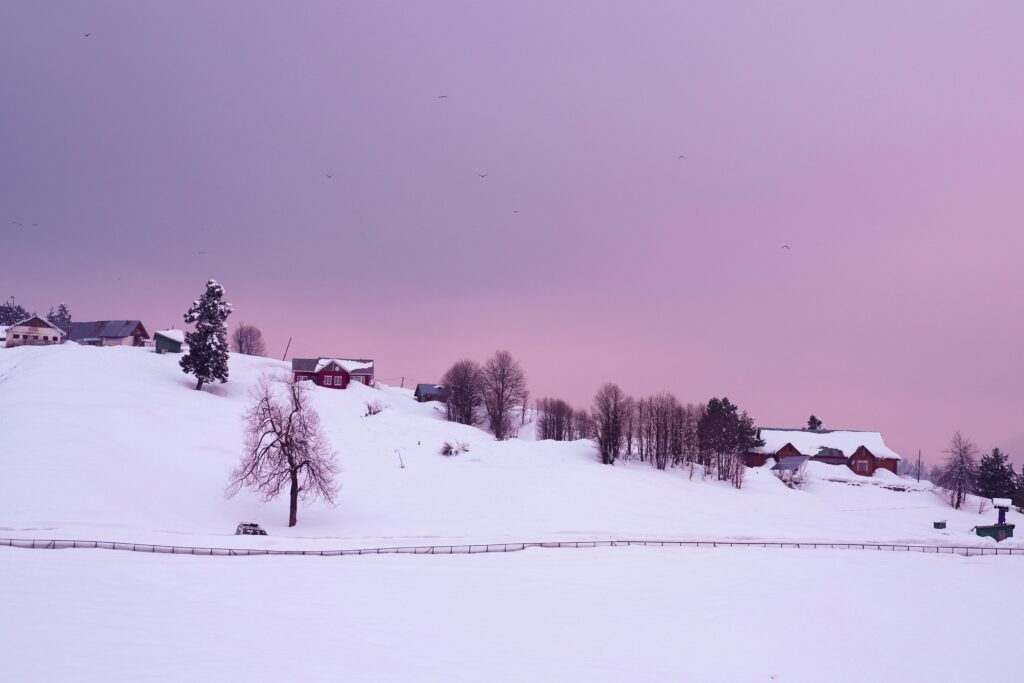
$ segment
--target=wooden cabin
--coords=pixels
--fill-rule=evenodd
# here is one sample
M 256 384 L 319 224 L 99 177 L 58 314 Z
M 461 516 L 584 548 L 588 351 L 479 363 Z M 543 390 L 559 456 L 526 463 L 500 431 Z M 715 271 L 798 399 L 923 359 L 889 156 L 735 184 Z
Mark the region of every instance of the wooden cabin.
M 321 358 L 295 358 L 292 362 L 292 369 L 295 381 L 311 381 L 318 385 L 335 389 L 346 389 L 351 382 L 357 382 L 371 387 L 374 379 L 374 361 L 370 359 L 344 359 L 319 357 Z
M 752 449 L 744 455 L 745 465 L 752 467 L 763 466 L 770 457 L 778 462 L 785 458 L 807 455 L 810 460 L 834 464 L 844 464 L 857 474 L 871 476 L 879 469 L 886 469 L 895 474 L 901 456 L 886 446 L 879 432 L 846 430 L 824 430 L 760 428 L 757 433 L 759 439 L 764 441 L 764 446 Z

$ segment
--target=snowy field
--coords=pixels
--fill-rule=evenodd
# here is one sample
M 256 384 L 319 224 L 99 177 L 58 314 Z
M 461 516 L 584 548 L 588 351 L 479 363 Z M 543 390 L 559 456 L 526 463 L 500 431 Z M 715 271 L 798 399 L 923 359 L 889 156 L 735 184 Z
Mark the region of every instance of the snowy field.
M 191 557 L 90 550 L 24 550 L 0 547 L 1 681 L 222 680 L 469 681 L 920 681 L 1011 680 L 1013 667 L 992 644 L 1015 635 L 1024 599 L 1017 587 L 1024 568 L 1023 557 L 962 557 L 854 550 L 631 548 L 539 550 L 496 555 L 319 557 Z M 288 530 L 285 499 L 263 504 L 248 492 L 225 500 L 223 489 L 242 448 L 241 420 L 251 389 L 263 372 L 287 373 L 286 363 L 232 355 L 230 383 L 195 392 L 176 358 L 128 348 L 100 349 L 70 345 L 0 351 L 0 537 L 123 541 L 191 546 L 327 549 L 405 545 L 599 539 L 754 539 L 883 542 L 995 546 L 971 529 L 996 517 L 973 500 L 955 512 L 930 488 L 886 474 L 864 478 L 843 467 L 814 464 L 804 490 L 787 489 L 765 468 L 749 470 L 743 491 L 678 470 L 660 472 L 643 463 L 597 464 L 592 442 L 538 442 L 529 437 L 499 443 L 480 429 L 445 422 L 434 405 L 416 403 L 408 390 L 354 386 L 344 391 L 314 389 L 314 400 L 341 466 L 338 505 L 301 507 L 298 526 Z M 235 537 L 238 521 L 259 521 L 269 537 Z M 437 452 L 448 439 L 469 445 L 469 452 L 448 459 Z M 366 403 L 377 399 L 388 406 L 381 414 L 364 418 Z
M 252 387 L 263 372 L 285 373 L 288 365 L 279 361 L 231 355 L 231 382 L 198 392 L 177 365 L 179 357 L 129 348 L 95 348 L 66 344 L 59 347 L 25 347 L 0 351 L 0 537 L 86 539 L 219 547 L 336 548 L 429 544 L 625 538 L 686 539 L 715 538 L 909 542 L 937 544 L 995 544 L 973 534 L 972 527 L 995 520 L 992 510 L 979 514 L 976 499 L 960 511 L 951 510 L 927 485 L 902 492 L 890 490 L 892 477 L 859 477 L 843 466 L 818 465 L 804 491 L 787 489 L 765 469 L 749 470 L 742 492 L 718 482 L 690 479 L 686 470 L 659 472 L 645 464 L 598 465 L 592 442 L 539 442 L 529 439 L 497 443 L 483 430 L 445 422 L 434 404 L 417 404 L 408 390 L 354 386 L 344 391 L 315 388 L 315 402 L 342 469 L 337 508 L 316 504 L 299 510 L 299 526 L 288 530 L 286 499 L 263 504 L 247 491 L 228 501 L 222 493 L 242 447 L 241 420 Z M 257 521 L 269 531 L 269 537 L 235 537 L 232 532 L 239 521 Z M 467 443 L 470 452 L 447 458 L 437 453 L 446 439 Z M 380 415 L 364 417 L 366 401 L 381 400 L 388 406 Z M 949 520 L 945 531 L 931 528 L 936 520 Z M 1010 522 L 1024 523 L 1024 516 L 1011 511 Z
M 859 681 L 920 682 L 1014 680 L 1020 657 L 1005 641 L 1017 637 L 1024 596 L 1018 589 L 1024 558 L 970 558 L 866 551 L 618 548 L 585 550 L 533 550 L 510 554 L 466 556 L 415 556 L 210 558 L 157 556 L 96 550 L 40 551 L 0 548 L 0 599 L 8 617 L 0 621 L 0 680 L 303 681 Z

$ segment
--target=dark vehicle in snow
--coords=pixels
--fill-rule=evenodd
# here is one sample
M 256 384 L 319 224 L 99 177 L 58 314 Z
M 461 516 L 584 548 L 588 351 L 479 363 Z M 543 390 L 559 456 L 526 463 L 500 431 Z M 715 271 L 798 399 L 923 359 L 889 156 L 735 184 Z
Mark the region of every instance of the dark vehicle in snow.
M 237 526 L 235 534 L 238 535 L 267 535 L 265 530 L 263 530 L 257 523 L 241 523 Z

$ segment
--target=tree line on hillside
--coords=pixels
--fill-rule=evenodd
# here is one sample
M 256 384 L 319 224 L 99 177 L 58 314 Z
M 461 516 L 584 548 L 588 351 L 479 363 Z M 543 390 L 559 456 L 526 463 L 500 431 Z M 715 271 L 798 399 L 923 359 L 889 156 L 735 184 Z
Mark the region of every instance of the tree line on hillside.
M 498 440 L 504 440 L 514 437 L 525 421 L 528 398 L 526 376 L 521 366 L 508 351 L 500 350 L 481 365 L 474 360 L 466 359 L 456 362 L 446 372 L 440 381 L 448 390 L 446 414 L 448 420 L 467 425 L 485 424 Z
M 952 437 L 949 446 L 945 451 L 945 461 L 934 466 L 929 477 L 932 482 L 946 490 L 950 506 L 958 509 L 965 503 L 968 494 L 974 494 L 983 499 L 1001 498 L 1010 499 L 1017 508 L 1024 508 L 1024 464 L 1019 474 L 1014 471 L 1007 454 L 996 448 L 978 458 L 979 450 L 977 445 L 958 431 Z
M 627 395 L 618 385 L 609 383 L 599 389 L 589 410 L 576 408 L 559 398 L 540 398 L 535 404 L 537 438 L 563 441 L 589 438 L 596 441 L 599 461 L 611 465 L 621 459 L 648 462 L 657 469 L 687 466 L 705 476 L 713 476 L 741 488 L 744 470 L 742 455 L 749 449 L 762 444 L 757 438 L 753 419 L 726 398 L 713 398 L 706 405 L 683 404 L 671 393 L 661 393 L 635 399 Z M 509 352 L 499 351 L 481 365 L 470 358 L 455 362 L 445 373 L 440 382 L 447 388 L 446 417 L 451 421 L 469 425 L 486 425 L 499 441 L 512 437 L 526 420 L 528 394 L 525 373 Z

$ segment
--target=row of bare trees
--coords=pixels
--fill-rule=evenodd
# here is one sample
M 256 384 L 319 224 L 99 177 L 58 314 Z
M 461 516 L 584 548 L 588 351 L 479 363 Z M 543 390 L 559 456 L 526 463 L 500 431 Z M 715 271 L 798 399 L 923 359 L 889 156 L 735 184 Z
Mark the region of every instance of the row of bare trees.
M 534 403 L 537 414 L 536 422 L 537 438 L 544 440 L 568 441 L 591 438 L 594 431 L 593 422 L 588 412 L 584 409 L 575 409 L 564 400 L 559 399 L 541 398 Z
M 441 380 L 448 392 L 447 409 L 447 418 L 451 421 L 469 425 L 485 423 L 497 440 L 504 440 L 515 436 L 524 419 L 528 397 L 528 393 L 525 374 L 521 366 L 508 351 L 501 350 L 497 352 L 482 365 L 472 360 L 466 359 L 456 362 L 445 374 Z
M 749 449 L 763 444 L 757 439 L 753 419 L 726 398 L 713 398 L 706 404 L 683 404 L 673 394 L 665 392 L 636 399 L 629 396 L 616 384 L 606 384 L 597 391 L 590 411 L 574 409 L 565 400 L 548 398 L 537 401 L 537 438 L 559 440 L 592 438 L 596 441 L 600 462 L 613 465 L 616 460 L 636 460 L 649 463 L 657 469 L 688 466 L 692 477 L 694 472 L 730 482 L 738 488 L 742 486 L 744 469 L 743 454 Z

